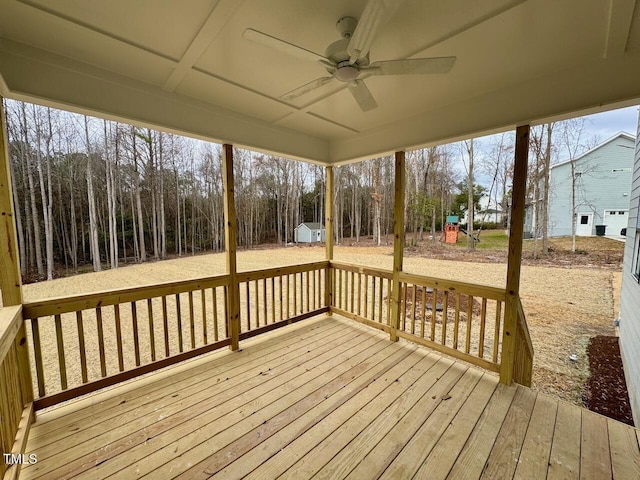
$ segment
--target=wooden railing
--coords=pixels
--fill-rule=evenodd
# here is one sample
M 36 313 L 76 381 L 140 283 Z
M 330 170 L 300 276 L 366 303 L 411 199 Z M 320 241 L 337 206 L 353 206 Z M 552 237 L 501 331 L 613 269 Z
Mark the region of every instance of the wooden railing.
M 532 382 L 532 372 L 534 351 L 524 312 L 521 301 L 518 299 L 518 310 L 516 332 L 516 342 L 513 379 L 517 383 L 530 387 Z
M 264 332 L 329 311 L 324 301 L 325 277 L 329 262 L 318 262 L 247 272 L 241 272 L 237 274 L 239 284 L 240 302 L 240 340 L 246 339 Z
M 402 286 L 401 297 L 401 315 L 398 336 L 413 341 L 495 372 L 499 372 L 501 347 L 501 331 L 504 320 L 504 307 L 505 293 L 504 289 L 416 275 L 407 273 L 400 273 L 400 281 Z
M 33 398 L 29 363 L 24 324 L 22 316 L 22 307 L 18 306 L 0 307 L 0 453 L 18 455 L 24 453 L 29 429 L 33 418 Z M 0 478 L 18 478 L 20 464 L 19 460 L 10 467 L 11 459 L 8 463 L 4 457 L 0 461 Z
M 392 271 L 337 262 L 331 262 L 331 277 L 332 289 L 334 293 L 333 298 L 332 311 L 346 317 L 385 331 L 390 332 L 391 304 L 391 289 Z
M 402 272 L 399 276 L 401 288 L 400 297 L 400 314 L 398 336 L 496 372 L 500 370 L 501 346 L 501 334 L 504 322 L 504 309 L 505 293 L 504 289 L 428 277 Z M 392 331 L 391 312 L 392 271 L 337 262 L 331 262 L 333 297 L 332 311 L 365 324 L 388 332 Z
M 228 308 L 229 275 L 220 276 L 53 299 L 23 305 L 31 352 L 37 397 L 34 408 L 39 409 L 164 367 L 231 344 Z M 240 340 L 328 311 L 324 303 L 324 280 L 328 262 L 318 262 L 303 265 L 237 273 L 240 298 Z
M 226 275 L 33 302 L 23 306 L 24 330 L 29 345 L 36 397 L 34 404 L 36 410 L 232 344 L 231 331 L 236 330 L 241 340 L 326 312 L 331 311 L 392 334 L 392 271 L 335 262 L 323 262 L 236 273 L 240 307 L 238 329 L 229 328 L 229 300 L 230 276 Z M 400 273 L 399 327 L 395 332 L 398 336 L 496 372 L 500 369 L 505 292 L 501 289 L 404 273 Z M 530 384 L 533 352 L 521 304 L 519 305 L 514 379 L 519 383 Z

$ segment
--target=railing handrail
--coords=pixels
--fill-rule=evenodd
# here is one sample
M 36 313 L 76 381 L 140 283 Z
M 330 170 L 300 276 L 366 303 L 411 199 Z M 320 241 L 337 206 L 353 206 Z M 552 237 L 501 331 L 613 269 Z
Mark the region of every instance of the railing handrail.
M 343 262 L 337 262 L 332 260 L 330 263 L 330 267 L 352 272 L 378 276 L 387 279 L 392 279 L 393 272 L 390 270 L 374 267 L 360 265 Z
M 477 296 L 485 297 L 489 299 L 500 301 L 505 301 L 506 295 L 506 289 L 480 284 L 475 284 L 453 280 L 444 279 L 403 272 L 400 272 L 399 277 L 401 282 L 432 286 L 439 289 L 452 291 Z
M 309 262 L 292 265 L 277 267 L 266 269 L 259 269 L 247 271 L 241 271 L 237 272 L 236 276 L 239 282 L 243 282 L 252 281 L 284 275 L 298 273 L 302 273 L 315 270 L 327 268 L 329 265 L 329 261 L 318 261 L 314 262 Z
M 229 281 L 229 274 L 223 274 L 214 276 L 176 281 L 138 287 L 128 287 L 72 296 L 67 296 L 32 302 L 23 304 L 23 315 L 25 319 L 30 319 L 106 306 L 131 302 L 156 297 L 228 285 Z
M 21 313 L 23 309 L 21 305 L 0 307 L 0 364 L 11 347 L 12 347 L 23 320 Z

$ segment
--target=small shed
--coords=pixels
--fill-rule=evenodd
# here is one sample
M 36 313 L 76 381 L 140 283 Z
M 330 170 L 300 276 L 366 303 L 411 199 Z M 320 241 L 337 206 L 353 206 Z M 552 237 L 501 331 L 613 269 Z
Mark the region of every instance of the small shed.
M 303 222 L 294 229 L 294 241 L 297 243 L 306 243 L 325 242 L 325 227 L 320 223 Z

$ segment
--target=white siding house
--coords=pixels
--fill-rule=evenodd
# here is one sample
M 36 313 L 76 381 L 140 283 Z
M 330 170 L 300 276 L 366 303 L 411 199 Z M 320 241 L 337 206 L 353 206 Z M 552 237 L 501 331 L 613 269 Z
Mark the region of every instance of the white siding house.
M 621 229 L 627 226 L 629 218 L 629 205 L 634 155 L 635 138 L 629 134 L 621 132 L 581 155 L 574 160 L 576 176 L 576 212 L 577 216 L 576 235 L 583 236 L 595 235 L 597 225 L 605 225 L 605 235 L 620 235 Z M 571 160 L 552 165 L 550 172 L 549 221 L 549 236 L 571 236 L 572 202 Z
M 302 223 L 294 229 L 294 242 L 299 243 L 306 243 L 325 242 L 325 231 L 324 226 L 320 223 L 310 223 Z
M 619 318 L 620 322 L 620 344 L 625 374 L 635 425 L 640 426 L 640 143 L 636 143 L 632 187 L 630 193 L 630 207 L 624 258 Z M 640 126 L 638 132 L 640 136 Z

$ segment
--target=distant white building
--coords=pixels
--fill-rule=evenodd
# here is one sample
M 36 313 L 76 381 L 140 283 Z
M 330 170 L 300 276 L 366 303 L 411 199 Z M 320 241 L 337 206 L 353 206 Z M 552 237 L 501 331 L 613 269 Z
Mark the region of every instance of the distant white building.
M 495 223 L 499 224 L 504 223 L 506 214 L 502 209 L 500 205 L 496 204 L 495 200 L 487 195 L 480 196 L 479 204 L 480 210 L 474 212 L 474 223 Z M 461 217 L 461 224 L 468 224 L 468 213 L 466 210 Z
M 599 234 L 619 236 L 622 229 L 626 227 L 629 219 L 629 204 L 633 170 L 635 138 L 629 134 L 621 132 L 574 159 L 576 182 L 575 194 L 576 214 L 576 236 L 588 236 Z M 550 170 L 549 207 L 548 233 L 550 237 L 567 236 L 572 235 L 572 184 L 571 159 L 552 166 Z M 536 219 L 533 213 L 536 201 L 531 201 L 527 208 L 525 223 L 525 236 L 530 236 L 537 230 L 540 235 L 540 228 L 536 228 Z
M 325 227 L 320 223 L 304 222 L 294 229 L 294 242 L 299 243 L 306 243 L 325 242 Z

